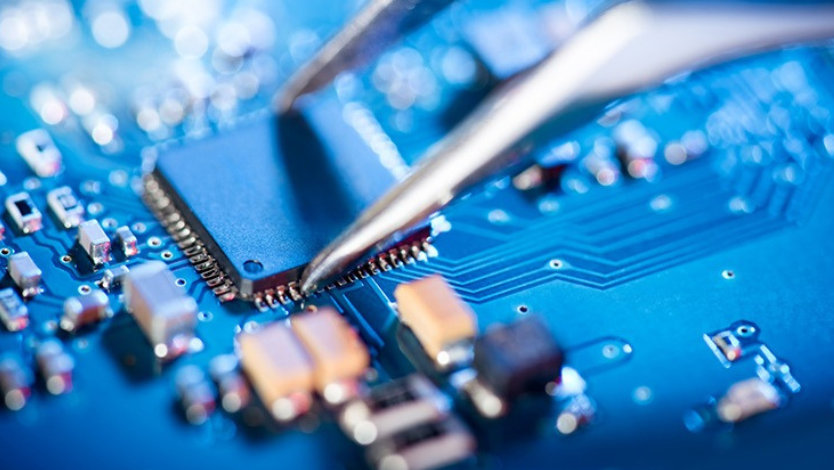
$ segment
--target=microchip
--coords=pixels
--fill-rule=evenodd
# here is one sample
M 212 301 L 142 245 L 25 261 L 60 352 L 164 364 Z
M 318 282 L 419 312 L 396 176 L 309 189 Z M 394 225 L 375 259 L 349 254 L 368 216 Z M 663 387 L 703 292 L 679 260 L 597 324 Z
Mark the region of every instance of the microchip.
M 341 128 L 341 137 L 337 143 L 320 142 L 302 117 L 279 119 L 272 116 L 257 118 L 212 138 L 159 154 L 154 171 L 146 179 L 146 201 L 208 284 L 223 301 L 238 297 L 271 304 L 299 299 L 294 286 L 307 262 L 368 205 L 396 181 L 380 159 L 342 119 L 335 102 L 326 100 L 312 108 L 307 118 L 315 126 L 328 126 L 329 139 Z M 362 174 L 362 182 L 352 176 Z

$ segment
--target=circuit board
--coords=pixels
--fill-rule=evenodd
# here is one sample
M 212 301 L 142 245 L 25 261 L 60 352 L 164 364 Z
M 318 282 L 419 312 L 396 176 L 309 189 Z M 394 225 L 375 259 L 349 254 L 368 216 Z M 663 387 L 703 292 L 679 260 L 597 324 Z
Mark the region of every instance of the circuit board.
M 404 177 L 421 156 L 500 83 L 546 56 L 603 4 L 597 0 L 458 2 L 373 63 L 299 103 L 299 114 L 279 120 L 269 111 L 272 95 L 318 46 L 361 6 L 361 2 L 314 0 L 304 2 L 11 0 L 0 3 L 0 196 L 4 202 L 0 246 L 0 444 L 3 469 L 82 468 L 380 468 L 825 468 L 834 429 L 834 373 L 824 366 L 834 355 L 834 183 L 834 46 L 803 47 L 757 56 L 673 78 L 657 88 L 612 104 L 597 120 L 534 150 L 536 163 L 518 174 L 494 179 L 456 201 L 415 233 L 319 292 L 304 297 L 293 286 L 305 263 L 365 207 Z

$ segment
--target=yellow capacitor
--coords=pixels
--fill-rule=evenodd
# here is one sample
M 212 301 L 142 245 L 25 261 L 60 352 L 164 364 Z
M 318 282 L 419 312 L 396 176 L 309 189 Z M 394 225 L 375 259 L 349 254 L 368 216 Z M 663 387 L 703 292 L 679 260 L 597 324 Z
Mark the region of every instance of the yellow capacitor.
M 288 421 L 305 412 L 309 409 L 315 376 L 313 362 L 292 330 L 283 323 L 274 323 L 256 332 L 239 335 L 239 346 L 242 366 L 261 400 L 278 421 Z
M 436 274 L 419 280 L 399 285 L 394 292 L 398 305 L 401 322 L 410 327 L 426 352 L 439 366 L 444 367 L 456 361 L 455 357 L 460 355 L 454 352 L 455 347 L 470 341 L 477 334 L 477 325 L 474 313 L 456 294 L 443 278 Z
M 370 361 L 367 349 L 344 318 L 332 308 L 326 307 L 314 312 L 309 312 L 292 316 L 292 327 L 312 358 L 315 367 L 314 380 L 316 389 L 328 402 L 339 403 L 355 395 L 357 384 L 356 379 L 366 372 Z

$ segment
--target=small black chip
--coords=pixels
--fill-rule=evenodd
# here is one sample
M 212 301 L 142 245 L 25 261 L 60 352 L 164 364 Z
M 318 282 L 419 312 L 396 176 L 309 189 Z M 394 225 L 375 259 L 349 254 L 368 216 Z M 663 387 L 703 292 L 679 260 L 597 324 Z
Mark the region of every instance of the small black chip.
M 549 332 L 547 326 L 536 316 L 528 316 L 513 323 L 490 329 L 475 341 L 473 365 L 478 375 L 478 380 L 497 395 L 508 400 L 527 393 L 544 393 L 547 383 L 555 381 L 559 378 L 563 360 L 562 350 Z

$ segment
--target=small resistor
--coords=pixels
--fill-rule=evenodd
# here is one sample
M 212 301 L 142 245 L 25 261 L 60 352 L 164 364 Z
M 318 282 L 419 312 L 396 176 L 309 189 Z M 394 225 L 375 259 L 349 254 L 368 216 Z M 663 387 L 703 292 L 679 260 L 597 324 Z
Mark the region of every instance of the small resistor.
M 117 287 L 121 286 L 129 272 L 129 267 L 121 265 L 106 270 L 98 284 L 104 290 L 108 292 Z
M 192 424 L 198 425 L 204 423 L 213 412 L 215 408 L 215 398 L 212 388 L 203 371 L 198 367 L 194 365 L 187 365 L 180 369 L 176 376 L 175 383 L 178 395 L 184 411 L 186 419 Z
M 0 322 L 2 322 L 6 329 L 13 332 L 22 330 L 28 326 L 29 320 L 28 308 L 23 302 L 19 295 L 15 291 L 11 287 L 0 290 Z
M 27 252 L 19 252 L 8 257 L 8 272 L 13 281 L 19 288 L 22 296 L 25 298 L 33 297 L 41 292 L 40 281 L 41 283 L 42 272 Z
M 78 200 L 70 187 L 63 186 L 52 190 L 47 193 L 47 203 L 50 209 L 62 224 L 65 229 L 76 227 L 83 222 L 85 213 L 84 205 Z
M 71 391 L 73 386 L 73 372 L 75 364 L 73 359 L 64 349 L 63 345 L 57 340 L 48 340 L 41 343 L 37 348 L 36 357 L 37 364 L 47 389 L 52 395 L 60 395 Z
M 128 226 L 120 226 L 115 233 L 116 239 L 122 252 L 126 258 L 133 257 L 139 253 L 137 239 Z
M 0 388 L 5 406 L 9 409 L 14 411 L 22 409 L 26 404 L 31 394 L 31 386 L 33 382 L 32 374 L 29 368 L 25 366 L 19 355 L 11 353 L 5 353 L 0 358 Z
M 90 258 L 93 263 L 98 266 L 107 262 L 110 260 L 111 242 L 98 221 L 96 219 L 83 222 L 78 226 L 78 243 Z
M 247 383 L 241 372 L 239 365 L 239 361 L 235 355 L 228 354 L 215 357 L 211 362 L 209 368 L 209 372 L 219 391 L 222 409 L 230 413 L 235 413 L 247 406 L 250 402 L 251 396 L 251 392 Z

